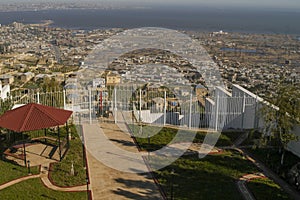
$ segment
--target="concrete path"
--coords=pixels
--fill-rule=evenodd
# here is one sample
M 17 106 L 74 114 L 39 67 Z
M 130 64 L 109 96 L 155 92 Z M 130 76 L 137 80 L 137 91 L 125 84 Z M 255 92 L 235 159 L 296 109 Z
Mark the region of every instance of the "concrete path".
M 58 149 L 51 145 L 47 145 L 40 143 L 36 143 L 32 144 L 27 144 L 26 147 L 26 157 L 27 161 L 30 161 L 30 166 L 38 166 L 42 164 L 50 163 L 51 162 L 55 162 L 59 161 L 59 156 Z M 21 166 L 24 166 L 24 160 L 14 157 L 10 156 L 6 156 L 6 159 L 10 160 L 16 163 Z M 23 154 L 23 146 L 21 145 L 17 150 L 17 151 L 13 153 L 11 153 L 16 155 Z M 54 150 L 53 154 L 51 158 L 49 156 L 53 150 Z
M 11 181 L 4 184 L 0 185 L 0 190 L 4 189 L 13 185 L 21 182 L 27 180 L 35 178 L 39 178 L 40 176 L 38 173 L 37 175 L 33 175 L 24 177 L 17 179 Z
M 120 130 L 125 130 L 125 127 L 118 127 L 123 125 L 121 124 L 117 125 L 112 123 L 103 123 L 99 124 L 84 124 L 83 128 L 85 144 L 87 149 L 87 156 L 92 195 L 94 200 L 100 199 L 103 200 L 116 199 L 120 200 L 125 199 L 136 199 L 141 200 L 162 199 L 162 198 L 158 189 L 149 173 L 148 169 L 142 157 L 129 134 Z M 142 174 L 136 172 L 147 172 Z
M 248 188 L 247 186 L 247 182 L 253 179 L 257 179 L 266 178 L 263 173 L 258 173 L 256 174 L 249 174 L 245 175 L 238 180 L 237 185 L 239 190 L 243 196 L 245 200 L 254 200 L 256 199 Z
M 255 198 L 252 194 L 248 189 L 246 185 L 246 181 L 244 180 L 239 180 L 237 183 L 238 188 L 241 193 L 243 196 L 245 200 L 255 200 Z

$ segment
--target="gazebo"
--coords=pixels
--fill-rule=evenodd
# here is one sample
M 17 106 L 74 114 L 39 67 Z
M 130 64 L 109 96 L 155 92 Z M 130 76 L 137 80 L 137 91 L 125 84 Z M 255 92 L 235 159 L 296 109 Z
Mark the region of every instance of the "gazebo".
M 12 110 L 5 112 L 0 118 L 0 127 L 5 128 L 11 130 L 15 132 L 21 133 L 29 131 L 39 130 L 48 128 L 58 126 L 59 155 L 61 160 L 60 134 L 59 127 L 61 125 L 67 124 L 67 120 L 69 119 L 72 114 L 72 111 L 65 110 L 43 105 L 34 103 L 30 103 Z M 26 166 L 26 147 L 24 139 L 23 141 L 23 150 L 25 166 Z

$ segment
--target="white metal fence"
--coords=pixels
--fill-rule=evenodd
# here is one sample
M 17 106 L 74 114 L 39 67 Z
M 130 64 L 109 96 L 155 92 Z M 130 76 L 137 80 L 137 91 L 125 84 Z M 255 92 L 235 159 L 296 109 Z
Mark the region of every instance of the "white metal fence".
M 92 123 L 97 121 L 100 117 L 104 118 L 108 117 L 112 118 L 115 122 L 125 122 L 129 123 L 136 122 L 140 122 L 159 125 L 163 126 L 168 124 L 192 128 L 208 128 L 218 130 L 231 128 L 238 129 L 242 129 L 259 128 L 260 124 L 259 111 L 261 106 L 257 99 L 250 97 L 233 97 L 217 96 L 210 102 L 207 98 L 204 106 L 200 104 L 194 92 L 190 90 L 183 95 L 176 95 L 176 93 L 164 88 L 147 89 L 136 86 L 119 86 L 115 87 L 90 89 L 86 90 L 67 90 L 43 93 L 35 92 L 21 93 L 2 101 L 0 105 L 2 113 L 7 109 L 17 104 L 24 104 L 33 102 L 45 105 L 68 109 L 74 111 L 75 116 L 80 116 L 82 122 Z

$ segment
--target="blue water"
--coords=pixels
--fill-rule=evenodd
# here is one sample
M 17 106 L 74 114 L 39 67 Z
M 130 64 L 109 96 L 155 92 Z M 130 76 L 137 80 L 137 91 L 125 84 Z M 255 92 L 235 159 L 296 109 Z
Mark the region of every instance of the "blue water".
M 229 48 L 224 47 L 219 49 L 222 51 L 236 52 L 249 53 L 256 53 L 257 51 L 256 50 L 248 49 L 244 49 L 230 48 Z
M 161 27 L 174 29 L 187 30 L 216 31 L 221 30 L 232 32 L 265 33 L 292 34 L 300 35 L 300 29 L 299 22 L 300 16 L 300 12 L 285 12 L 257 10 L 244 10 L 236 9 L 232 10 L 228 9 L 198 8 L 190 9 L 191 8 L 177 9 L 167 8 L 166 7 L 153 9 L 111 10 L 56 10 L 30 11 L 0 12 L 0 24 L 8 24 L 16 21 L 26 23 L 37 23 L 43 20 L 54 20 L 53 26 L 74 29 L 91 29 L 114 28 L 158 27 Z

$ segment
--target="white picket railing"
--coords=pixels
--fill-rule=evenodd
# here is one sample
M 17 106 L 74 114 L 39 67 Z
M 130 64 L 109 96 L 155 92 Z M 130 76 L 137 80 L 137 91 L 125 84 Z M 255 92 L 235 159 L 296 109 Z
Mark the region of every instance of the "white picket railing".
M 31 91 L 25 94 L 18 94 L 0 102 L 0 106 L 1 110 L 6 109 L 8 104 L 14 105 L 19 104 L 24 104 L 33 102 L 45 105 L 68 109 L 81 116 L 81 122 L 85 122 L 94 123 L 101 116 L 107 117 L 112 115 L 115 122 L 122 121 L 134 121 L 162 125 L 168 124 L 186 127 L 191 129 L 196 128 L 208 128 L 218 130 L 226 128 L 242 129 L 259 128 L 260 124 L 259 111 L 261 106 L 257 99 L 250 97 L 233 97 L 217 96 L 211 101 L 207 100 L 205 106 L 201 106 L 197 100 L 196 96 L 192 91 L 179 99 L 174 98 L 174 94 L 163 90 L 155 91 L 151 91 L 143 90 L 137 87 L 129 86 L 121 86 L 105 90 L 101 89 L 77 90 L 68 90 L 49 92 L 44 93 Z M 131 119 L 124 119 L 124 117 Z

